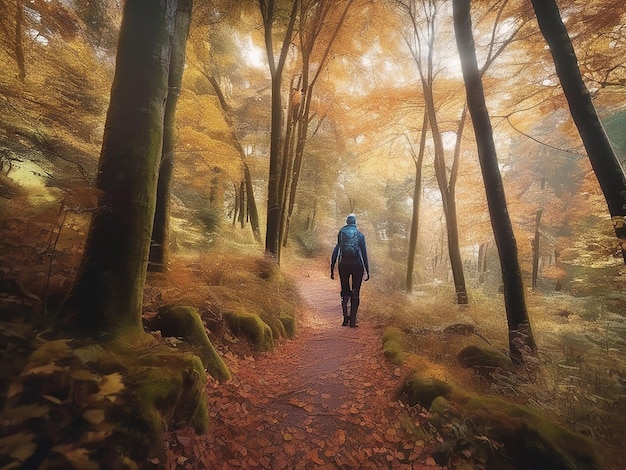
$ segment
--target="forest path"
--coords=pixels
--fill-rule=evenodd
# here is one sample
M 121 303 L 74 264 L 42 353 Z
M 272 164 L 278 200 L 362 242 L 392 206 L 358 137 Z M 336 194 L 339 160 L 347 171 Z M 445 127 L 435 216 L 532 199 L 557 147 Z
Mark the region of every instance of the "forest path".
M 313 469 L 408 469 L 439 468 L 427 451 L 428 445 L 408 432 L 405 426 L 410 422 L 417 426 L 427 426 L 425 416 L 396 400 L 395 396 L 402 372 L 391 365 L 383 356 L 379 328 L 368 321 L 367 294 L 363 295 L 358 328 L 341 327 L 338 279 L 332 282 L 315 261 L 306 261 L 304 265 L 283 267 L 296 282 L 307 306 L 300 314 L 297 337 L 258 357 L 239 358 L 231 353 L 226 353 L 225 358 L 234 378 L 226 383 L 209 386 L 210 429 L 206 436 L 197 436 L 187 429 L 179 431 L 170 436 L 168 454 L 179 464 L 174 468 Z

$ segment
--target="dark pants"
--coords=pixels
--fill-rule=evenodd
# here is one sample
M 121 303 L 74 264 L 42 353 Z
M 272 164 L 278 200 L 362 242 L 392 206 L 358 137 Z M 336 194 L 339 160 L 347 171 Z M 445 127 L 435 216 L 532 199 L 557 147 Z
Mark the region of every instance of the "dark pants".
M 338 266 L 341 288 L 341 294 L 342 298 L 347 297 L 351 297 L 354 302 L 358 303 L 360 290 L 364 274 L 364 267 L 360 264 L 354 264 L 342 263 L 340 262 Z

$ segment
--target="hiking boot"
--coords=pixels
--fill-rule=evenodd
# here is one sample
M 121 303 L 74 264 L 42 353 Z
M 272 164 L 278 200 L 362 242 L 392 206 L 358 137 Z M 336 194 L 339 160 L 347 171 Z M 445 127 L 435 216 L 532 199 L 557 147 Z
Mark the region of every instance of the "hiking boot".
M 349 325 L 350 317 L 351 316 L 344 316 L 343 318 L 343 322 L 341 326 L 347 326 Z
M 351 297 L 349 296 L 351 295 L 344 295 L 343 297 L 342 295 L 341 305 L 344 318 L 349 317 L 348 312 L 348 303 Z
M 352 298 L 350 308 L 350 320 L 349 325 L 351 328 L 355 327 L 359 327 L 356 324 L 356 320 L 359 303 L 359 299 Z

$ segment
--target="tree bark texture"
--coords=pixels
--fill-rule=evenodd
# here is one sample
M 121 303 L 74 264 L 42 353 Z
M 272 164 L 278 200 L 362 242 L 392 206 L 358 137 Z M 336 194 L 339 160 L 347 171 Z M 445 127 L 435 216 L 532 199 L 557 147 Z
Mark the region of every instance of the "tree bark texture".
M 163 146 L 158 181 L 156 207 L 149 259 L 148 269 L 152 271 L 163 272 L 167 269 L 170 251 L 170 223 L 171 184 L 173 176 L 175 151 L 175 119 L 176 109 L 181 87 L 185 61 L 185 51 L 191 18 L 192 0 L 178 0 L 175 28 L 171 52 L 168 83 L 168 92 L 164 115 Z
M 453 11 L 455 32 L 466 90 L 468 107 L 472 119 L 477 142 L 478 152 L 492 226 L 500 260 L 504 290 L 504 296 L 509 334 L 509 344 L 511 359 L 516 363 L 524 362 L 524 353 L 536 354 L 536 347 L 527 312 L 522 275 L 518 259 L 516 241 L 508 212 L 501 175 L 499 170 L 492 128 L 485 100 L 484 92 L 476 57 L 470 14 L 470 0 L 453 0 Z
M 550 48 L 557 74 L 567 100 L 573 120 L 579 132 L 592 166 L 606 199 L 616 235 L 619 239 L 623 258 L 626 264 L 626 176 L 595 109 L 589 92 L 582 78 L 573 46 L 561 18 L 558 6 L 554 0 L 531 0 L 542 33 Z
M 163 123 L 168 87 L 169 64 L 177 1 L 127 0 L 124 5 L 111 98 L 107 114 L 96 184 L 100 192 L 97 210 L 92 219 L 79 273 L 61 313 L 61 321 L 66 328 L 83 330 L 93 335 L 118 333 L 122 330 L 141 331 L 142 298 L 155 211 L 157 182 L 163 143 Z

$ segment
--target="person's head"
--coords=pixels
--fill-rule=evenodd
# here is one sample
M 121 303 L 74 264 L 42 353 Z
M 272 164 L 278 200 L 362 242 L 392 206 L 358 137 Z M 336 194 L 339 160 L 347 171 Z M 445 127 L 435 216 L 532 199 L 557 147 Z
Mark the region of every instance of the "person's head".
M 349 225 L 356 225 L 356 216 L 353 214 L 351 214 L 347 216 L 346 223 Z

